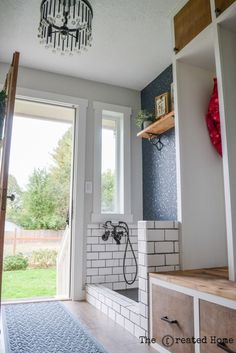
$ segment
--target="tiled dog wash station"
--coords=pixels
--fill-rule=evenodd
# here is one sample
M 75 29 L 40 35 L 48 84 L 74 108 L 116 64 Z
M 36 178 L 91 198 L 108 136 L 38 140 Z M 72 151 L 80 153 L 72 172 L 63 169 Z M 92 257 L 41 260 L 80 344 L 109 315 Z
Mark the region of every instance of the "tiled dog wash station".
M 132 285 L 128 285 L 125 281 L 123 271 L 123 260 L 126 243 L 126 236 L 122 237 L 120 241 L 120 245 L 111 237 L 105 242 L 102 237 L 105 231 L 102 225 L 88 225 L 87 248 L 87 278 L 86 295 L 87 301 L 126 329 L 138 338 L 141 336 L 148 336 L 149 304 L 148 306 L 149 283 L 148 276 L 149 272 L 159 272 L 177 270 L 179 269 L 179 245 L 178 222 L 172 221 L 141 221 L 136 225 L 129 225 L 130 239 L 137 260 L 138 268 L 138 274 L 137 279 Z M 135 276 L 136 270 L 135 261 L 132 255 L 132 252 L 129 246 L 126 257 L 125 267 L 125 271 L 128 282 L 132 282 Z M 131 299 L 136 288 L 137 294 L 137 301 Z

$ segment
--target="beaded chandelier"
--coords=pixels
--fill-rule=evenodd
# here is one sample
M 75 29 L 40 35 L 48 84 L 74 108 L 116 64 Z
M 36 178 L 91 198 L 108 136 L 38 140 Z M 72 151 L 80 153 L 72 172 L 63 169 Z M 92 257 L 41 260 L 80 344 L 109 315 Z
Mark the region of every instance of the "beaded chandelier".
M 40 43 L 44 45 L 47 49 L 51 49 L 55 52 L 59 51 L 63 55 L 67 53 L 71 55 L 74 53 L 81 53 L 82 49 L 86 51 L 91 44 L 92 40 L 92 28 L 93 10 L 90 4 L 87 0 L 43 0 L 41 4 L 41 15 L 39 29 L 39 33 Z

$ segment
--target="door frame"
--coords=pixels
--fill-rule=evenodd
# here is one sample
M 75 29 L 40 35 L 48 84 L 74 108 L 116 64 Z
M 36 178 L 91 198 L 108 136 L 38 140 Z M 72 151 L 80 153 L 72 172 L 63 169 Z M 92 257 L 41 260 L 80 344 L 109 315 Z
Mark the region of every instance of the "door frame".
M 84 236 L 85 232 L 84 207 L 85 199 L 84 184 L 85 186 L 86 136 L 86 126 L 88 103 L 87 99 L 57 94 L 50 92 L 28 89 L 18 87 L 17 90 L 16 99 L 21 99 L 32 100 L 36 102 L 46 103 L 67 106 L 75 109 L 74 132 L 73 161 L 73 170 L 72 181 L 73 179 L 72 192 L 71 233 L 71 262 L 70 285 L 70 299 L 75 300 L 85 300 L 85 295 L 83 271 L 85 260 L 84 250 L 85 244 L 85 240 Z

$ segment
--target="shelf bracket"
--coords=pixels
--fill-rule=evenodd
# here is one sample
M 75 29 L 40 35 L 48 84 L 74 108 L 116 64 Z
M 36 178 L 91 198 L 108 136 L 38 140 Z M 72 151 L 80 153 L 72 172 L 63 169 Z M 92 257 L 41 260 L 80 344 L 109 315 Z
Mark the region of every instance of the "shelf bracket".
M 162 136 L 157 134 L 149 133 L 148 132 L 149 137 L 149 141 L 159 152 L 163 149 L 164 145 L 162 141 L 161 142 L 161 138 Z

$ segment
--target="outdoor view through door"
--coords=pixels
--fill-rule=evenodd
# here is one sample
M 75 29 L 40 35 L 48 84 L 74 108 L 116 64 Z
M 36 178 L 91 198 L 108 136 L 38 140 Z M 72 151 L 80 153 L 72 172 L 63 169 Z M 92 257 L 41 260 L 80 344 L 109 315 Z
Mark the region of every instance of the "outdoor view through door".
M 70 283 L 70 260 L 71 244 L 70 217 L 72 182 L 73 129 L 75 112 L 73 108 L 56 105 L 24 100 L 16 100 L 13 126 L 8 187 L 8 200 L 5 229 L 2 300 L 28 299 L 46 297 L 68 298 Z

